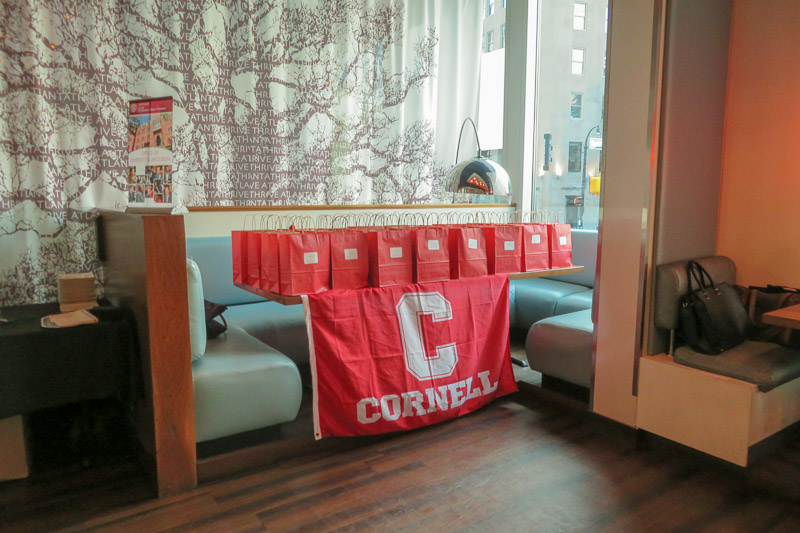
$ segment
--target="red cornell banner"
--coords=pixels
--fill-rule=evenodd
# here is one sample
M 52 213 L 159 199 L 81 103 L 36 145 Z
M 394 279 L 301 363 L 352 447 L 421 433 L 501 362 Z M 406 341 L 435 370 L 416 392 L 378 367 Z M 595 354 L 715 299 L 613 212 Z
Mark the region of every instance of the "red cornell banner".
M 416 428 L 460 416 L 478 409 L 497 397 L 517 391 L 510 360 L 508 277 L 499 276 L 356 290 L 333 291 L 302 296 L 309 338 L 314 395 L 315 437 L 369 435 Z

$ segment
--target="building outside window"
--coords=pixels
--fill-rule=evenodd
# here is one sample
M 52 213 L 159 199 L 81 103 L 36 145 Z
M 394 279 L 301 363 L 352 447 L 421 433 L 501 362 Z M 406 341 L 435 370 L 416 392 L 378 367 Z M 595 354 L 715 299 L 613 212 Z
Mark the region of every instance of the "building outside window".
M 504 48 L 505 46 L 505 34 L 506 26 L 504 23 L 501 27 L 500 42 L 499 48 Z
M 582 142 L 569 142 L 568 163 L 568 172 L 581 172 L 582 152 Z
M 580 2 L 575 2 L 573 6 L 573 30 L 586 30 L 586 15 L 587 7 L 586 3 Z
M 572 56 L 571 71 L 573 75 L 584 75 L 584 60 L 585 50 L 580 48 L 572 48 Z
M 486 41 L 485 52 L 491 52 L 493 49 L 494 30 L 487 32 L 486 37 Z
M 573 119 L 582 119 L 582 107 L 583 93 L 571 93 L 570 117 Z
M 495 8 L 495 0 L 487 0 L 486 17 L 490 16 L 494 14 Z

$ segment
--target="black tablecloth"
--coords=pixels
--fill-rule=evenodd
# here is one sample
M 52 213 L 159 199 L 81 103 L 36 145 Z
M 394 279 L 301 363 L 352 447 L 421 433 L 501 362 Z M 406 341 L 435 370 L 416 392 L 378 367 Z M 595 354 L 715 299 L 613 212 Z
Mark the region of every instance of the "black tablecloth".
M 90 311 L 101 320 L 96 324 L 84 325 L 69 328 L 45 329 L 40 326 L 41 316 L 59 313 L 57 304 L 37 304 L 0 309 L 0 318 L 10 319 L 9 323 L 0 322 L 0 418 L 23 414 L 63 404 L 117 396 L 131 398 L 135 381 L 130 378 L 139 373 L 134 320 L 130 312 L 106 304 Z

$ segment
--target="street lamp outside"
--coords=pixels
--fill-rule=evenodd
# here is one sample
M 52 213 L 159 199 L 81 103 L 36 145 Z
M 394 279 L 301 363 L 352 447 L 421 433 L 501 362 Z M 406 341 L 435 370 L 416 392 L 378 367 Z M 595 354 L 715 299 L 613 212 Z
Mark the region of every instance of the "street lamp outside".
M 581 181 L 581 204 L 579 208 L 579 222 L 578 227 L 582 229 L 584 225 L 585 196 L 587 183 L 587 178 L 586 171 L 588 152 L 588 140 L 592 133 L 596 129 L 599 131 L 599 126 L 595 126 L 590 129 L 585 138 L 583 148 L 582 172 Z

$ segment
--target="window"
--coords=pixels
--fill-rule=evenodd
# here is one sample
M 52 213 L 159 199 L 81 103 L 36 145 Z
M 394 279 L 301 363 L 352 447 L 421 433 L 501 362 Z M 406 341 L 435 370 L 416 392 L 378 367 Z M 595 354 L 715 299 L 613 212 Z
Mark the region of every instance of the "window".
M 580 2 L 575 2 L 573 9 L 573 30 L 586 30 L 586 10 L 587 6 L 586 3 Z
M 492 30 L 491 30 L 487 32 L 486 37 L 486 45 L 485 52 L 491 52 L 493 48 L 494 31 Z
M 608 23 L 609 11 L 607 6 L 605 9 L 605 33 L 609 32 L 608 31 Z
M 505 44 L 505 34 L 506 26 L 504 23 L 501 27 L 500 45 L 499 48 L 504 48 Z
M 506 0 L 503 0 L 502 6 L 505 10 L 506 6 Z
M 569 142 L 569 151 L 568 168 L 568 172 L 581 172 L 581 162 L 582 142 Z
M 576 93 L 572 92 L 571 95 L 570 118 L 575 119 L 582 119 L 582 101 L 583 93 Z
M 572 48 L 572 58 L 571 71 L 573 75 L 584 75 L 584 60 L 585 50 L 578 48 Z
M 495 8 L 495 0 L 487 0 L 486 17 L 490 16 L 494 14 Z

